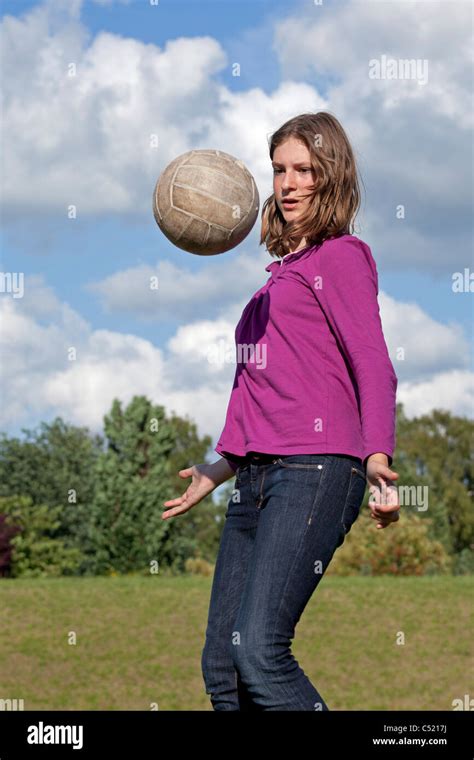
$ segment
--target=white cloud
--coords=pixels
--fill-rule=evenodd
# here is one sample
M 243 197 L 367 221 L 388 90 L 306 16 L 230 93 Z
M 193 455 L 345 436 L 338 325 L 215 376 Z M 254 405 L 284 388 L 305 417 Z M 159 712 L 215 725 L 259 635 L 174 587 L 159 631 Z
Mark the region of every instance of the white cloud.
M 461 326 L 455 323 L 448 325 L 442 324 L 427 314 L 415 303 L 399 302 L 381 291 L 378 297 L 384 332 L 397 376 L 403 381 L 420 382 L 429 381 L 434 375 L 456 369 L 467 369 L 470 365 L 470 347 Z M 400 359 L 396 358 L 400 351 Z
M 210 85 L 212 76 L 227 63 L 220 44 L 210 37 L 180 38 L 168 41 L 164 49 L 102 31 L 90 42 L 88 32 L 74 16 L 58 21 L 57 6 L 46 4 L 19 18 L 7 16 L 2 21 L 4 104 L 2 110 L 3 142 L 15 148 L 5 152 L 3 202 L 8 212 L 19 206 L 33 210 L 60 209 L 66 212 L 67 205 L 75 203 L 79 214 L 128 211 L 151 215 L 151 194 L 161 166 L 188 148 L 189 135 L 199 126 L 199 115 L 218 109 L 219 87 Z M 158 135 L 159 150 L 150 147 L 150 135 Z M 75 66 L 75 76 L 69 76 L 70 65 Z
M 193 148 L 212 146 L 230 153 L 248 163 L 264 198 L 272 191 L 267 134 L 303 107 L 317 110 L 328 105 L 311 85 L 284 83 L 269 96 L 258 87 L 245 92 L 232 92 L 214 80 L 214 75 L 230 64 L 220 43 L 211 37 L 178 38 L 168 40 L 164 48 L 101 31 L 92 41 L 77 17 L 79 5 L 75 5 L 71 18 L 58 20 L 58 5 L 47 3 L 19 19 L 7 16 L 2 23 L 6 81 L 3 115 L 4 141 L 16 147 L 4 156 L 5 187 L 3 199 L 7 212 L 60 210 L 65 214 L 68 204 L 75 204 L 78 216 L 108 212 L 128 212 L 151 218 L 151 192 L 162 169 L 176 156 Z M 152 134 L 158 137 L 158 149 L 149 146 Z M 67 75 L 71 64 L 75 65 L 75 76 Z
M 104 308 L 109 312 L 131 313 L 146 319 L 175 319 L 178 313 L 181 320 L 194 320 L 197 314 L 214 315 L 229 311 L 229 304 L 237 303 L 236 309 L 246 293 L 261 286 L 259 282 L 264 274 L 268 278 L 265 267 L 270 261 L 268 254 L 260 252 L 256 255 L 240 253 L 236 258 L 230 253 L 223 255 L 219 261 L 195 271 L 184 266 L 178 266 L 167 260 L 157 262 L 156 266 L 141 265 L 114 273 L 98 283 L 91 283 L 88 289 L 99 294 Z M 158 289 L 150 287 L 152 278 L 158 278 Z
M 468 246 L 472 237 L 472 130 L 474 115 L 472 107 L 465 107 L 472 101 L 472 11 L 470 3 L 358 2 L 306 6 L 297 15 L 290 13 L 276 23 L 274 49 L 279 58 L 283 77 L 309 77 L 312 82 L 328 75 L 330 83 L 326 92 L 330 110 L 342 123 L 354 146 L 367 193 L 363 203 L 361 237 L 369 228 L 371 245 L 383 254 L 394 268 L 417 268 L 435 272 L 467 265 Z M 368 74 L 370 59 L 380 59 L 383 55 L 396 60 L 411 59 L 428 60 L 428 82 L 423 85 L 414 79 L 371 79 Z M 398 205 L 404 205 L 405 219 L 396 219 Z
M 41 212 L 45 225 L 49 213 L 65 215 L 68 204 L 75 204 L 79 218 L 107 213 L 134 214 L 152 223 L 151 196 L 158 175 L 174 157 L 192 148 L 215 146 L 241 158 L 254 174 L 262 202 L 272 190 L 267 135 L 296 113 L 329 110 L 340 119 L 353 142 L 368 195 L 367 207 L 364 195 L 358 234 L 370 239 L 376 253 L 398 269 L 416 267 L 432 272 L 466 265 L 466 239 L 470 235 L 472 180 L 470 171 L 472 110 L 464 105 L 470 101 L 471 77 L 469 7 L 463 3 L 443 4 L 441 16 L 437 4 L 356 2 L 300 8 L 298 16 L 275 17 L 274 47 L 282 66 L 283 81 L 269 95 L 258 86 L 242 92 L 219 84 L 216 77 L 231 64 L 220 42 L 211 37 L 170 38 L 163 48 L 103 31 L 92 39 L 80 20 L 81 0 L 66 4 L 50 0 L 19 18 L 7 16 L 2 20 L 4 105 L 2 115 L 3 141 L 15 149 L 5 151 L 3 200 L 5 220 Z M 374 80 L 368 77 L 368 59 L 383 56 L 429 59 L 429 82 L 421 87 L 416 81 Z M 405 207 L 405 220 L 395 218 L 399 204 Z M 158 149 L 150 148 L 150 135 L 158 135 Z M 68 65 L 76 64 L 76 76 L 68 77 Z M 296 81 L 309 75 L 310 82 Z
M 306 6 L 310 10 L 294 16 L 290 14 L 276 23 L 274 48 L 282 65 L 283 74 L 299 75 L 324 72 L 341 79 L 340 96 L 348 94 L 348 89 L 357 83 L 357 88 L 343 110 L 349 114 L 354 109 L 357 115 L 362 112 L 363 101 L 377 95 L 370 103 L 373 108 L 388 112 L 388 117 L 397 116 L 396 109 L 411 100 L 417 100 L 436 114 L 448 117 L 458 126 L 472 127 L 474 114 L 465 105 L 471 90 L 472 67 L 471 50 L 472 9 L 470 3 L 453 0 L 449 3 L 432 2 L 421 5 L 417 0 L 401 4 L 397 2 L 368 2 L 364 0 L 353 1 L 329 6 Z M 369 60 L 378 59 L 383 55 L 394 60 L 428 60 L 428 80 L 426 84 L 404 77 L 373 79 L 368 76 Z
M 181 320 L 189 321 L 194 327 L 196 314 L 211 316 L 235 326 L 248 300 L 248 293 L 256 291 L 263 283 L 264 267 L 270 262 L 267 254 L 253 256 L 241 254 L 238 258 L 194 272 L 166 261 L 157 263 L 156 267 L 141 266 L 116 273 L 89 287 L 98 293 L 107 312 L 130 313 L 146 319 L 173 319 L 178 312 Z M 464 368 L 469 366 L 470 348 L 460 324 L 446 325 L 429 316 L 418 304 L 401 302 L 380 291 L 378 297 L 385 335 L 400 380 L 422 380 L 433 373 L 454 368 Z M 159 275 L 159 290 L 149 290 L 150 277 Z M 404 358 L 397 359 L 398 350 Z M 219 324 L 209 322 L 199 324 Z
M 413 383 L 403 383 L 399 393 L 399 400 L 403 401 L 406 417 L 417 417 L 430 413 L 434 408 L 450 410 L 457 415 L 474 419 L 474 373 L 466 370 L 452 370 L 437 374 L 424 381 Z
M 61 303 L 40 278 L 26 278 L 24 298 L 16 300 L 6 294 L 0 299 L 1 349 L 3 358 L 2 377 L 2 407 L 0 417 L 0 429 L 24 425 L 31 427 L 41 419 L 49 419 L 58 414 L 74 424 L 89 426 L 93 430 L 101 430 L 103 415 L 109 411 L 112 400 L 116 397 L 126 403 L 135 395 L 143 394 L 157 403 L 163 404 L 168 412 L 174 411 L 181 415 L 189 414 L 196 422 L 201 434 L 219 435 L 223 425 L 226 404 L 232 383 L 235 366 L 229 363 L 220 368 L 205 358 L 205 345 L 211 346 L 218 340 L 233 341 L 233 329 L 230 323 L 202 322 L 180 329 L 164 351 L 138 336 L 118 333 L 108 330 L 95 330 L 65 303 Z M 76 360 L 68 360 L 70 348 L 75 348 Z
M 226 380 L 233 376 L 235 369 L 235 349 L 234 334 L 235 326 L 228 320 L 220 319 L 216 321 L 201 320 L 178 328 L 177 333 L 167 342 L 170 360 L 167 365 L 167 379 L 171 387 L 179 387 L 192 389 L 205 384 L 211 378 Z

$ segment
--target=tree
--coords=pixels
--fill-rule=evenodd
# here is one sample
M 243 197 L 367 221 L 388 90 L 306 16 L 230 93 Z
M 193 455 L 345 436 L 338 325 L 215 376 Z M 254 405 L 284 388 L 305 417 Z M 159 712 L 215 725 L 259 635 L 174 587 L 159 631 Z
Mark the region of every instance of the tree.
M 181 493 L 185 482 L 177 476 L 177 471 L 194 463 L 203 462 L 210 440 L 208 436 L 199 441 L 194 424 L 174 416 L 167 420 L 163 406 L 154 405 L 143 396 L 135 396 L 123 411 L 119 400 L 114 400 L 110 413 L 103 418 L 107 448 L 98 458 L 96 468 L 96 489 L 88 519 L 87 572 L 100 573 L 141 571 L 147 573 L 154 562 L 160 567 L 182 572 L 187 558 L 201 555 L 207 559 L 216 542 L 219 530 L 215 518 L 216 511 L 210 498 L 179 518 L 164 521 L 161 516 L 165 509 L 163 502 Z
M 195 546 L 194 556 L 198 556 L 211 563 L 215 561 L 222 529 L 226 504 L 230 495 L 232 479 L 222 487 L 221 497 L 215 505 L 211 495 L 203 500 L 191 510 L 174 520 L 179 529 L 179 534 L 194 542 Z M 195 464 L 204 463 L 206 459 L 206 454 L 212 443 L 211 437 L 207 435 L 199 439 L 196 425 L 191 420 L 172 415 L 169 421 L 175 434 L 175 443 L 169 457 L 170 483 L 172 498 L 182 494 L 190 483 L 191 479 L 183 480 L 178 476 L 178 472 Z M 166 508 L 159 504 L 160 512 Z M 182 567 L 184 563 L 180 561 L 178 566 Z M 214 452 L 214 459 L 219 457 Z
M 472 496 L 474 489 L 474 450 L 473 421 L 466 418 L 453 416 L 450 412 L 435 409 L 428 415 L 408 419 L 404 416 L 402 405 L 397 406 L 397 450 L 393 461 L 401 476 L 396 485 L 426 486 L 428 497 L 428 508 L 422 510 L 408 506 L 404 511 L 413 513 L 423 519 L 429 518 L 429 536 L 441 542 L 450 555 L 464 554 L 463 564 L 474 570 L 473 554 L 474 544 L 474 511 L 472 507 Z M 471 555 L 471 562 L 466 558 Z
M 90 503 L 94 492 L 95 463 L 104 443 L 100 437 L 91 435 L 87 428 L 75 427 L 66 423 L 59 416 L 51 423 L 42 422 L 35 430 L 23 429 L 24 439 L 10 438 L 3 433 L 0 437 L 0 496 L 29 496 L 33 505 L 45 505 L 56 510 L 56 537 L 61 537 L 68 546 L 80 547 L 85 537 L 84 528 Z
M 20 526 L 11 525 L 8 519 L 8 515 L 2 512 L 0 515 L 0 577 L 12 577 L 13 549 L 12 539 L 20 530 Z M 0 505 L 2 504 L 2 500 L 0 497 Z

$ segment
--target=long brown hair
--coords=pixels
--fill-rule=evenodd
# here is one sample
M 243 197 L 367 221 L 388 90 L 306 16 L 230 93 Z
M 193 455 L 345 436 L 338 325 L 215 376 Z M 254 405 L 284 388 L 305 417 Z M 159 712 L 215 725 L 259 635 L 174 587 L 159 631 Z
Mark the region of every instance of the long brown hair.
M 309 209 L 299 218 L 291 222 L 286 222 L 277 204 L 274 192 L 265 200 L 262 209 L 262 216 L 260 245 L 264 243 L 271 256 L 282 257 L 305 237 L 308 245 L 322 243 L 325 239 L 353 233 L 353 222 L 360 206 L 360 190 L 356 164 L 353 151 L 347 136 L 339 121 L 329 112 L 301 114 L 284 123 L 271 137 L 269 152 L 272 161 L 275 148 L 292 136 L 307 145 L 310 155 L 310 161 L 315 174 L 315 182 L 310 191 Z

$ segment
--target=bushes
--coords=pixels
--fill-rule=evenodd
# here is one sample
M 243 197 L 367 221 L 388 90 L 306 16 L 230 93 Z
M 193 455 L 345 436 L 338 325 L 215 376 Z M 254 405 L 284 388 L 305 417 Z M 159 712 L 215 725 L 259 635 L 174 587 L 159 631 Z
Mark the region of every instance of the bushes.
M 193 575 L 210 576 L 213 574 L 215 566 L 205 560 L 201 557 L 197 557 L 195 558 L 188 558 L 185 563 L 185 571 L 188 573 Z
M 13 577 L 45 577 L 75 574 L 82 558 L 81 552 L 76 548 L 71 548 L 60 538 L 54 536 L 60 523 L 58 518 L 61 508 L 53 508 L 42 505 L 33 505 L 31 497 L 14 497 L 0 498 L 0 514 L 4 516 L 4 525 L 9 529 L 9 539 L 1 545 L 0 565 L 5 564 L 5 558 L 8 557 L 8 576 Z
M 377 529 L 368 508 L 363 507 L 361 513 L 341 547 L 337 550 L 328 570 L 328 574 L 345 575 L 355 574 L 374 575 L 428 575 L 436 573 L 449 573 L 452 569 L 452 559 L 447 553 L 440 541 L 429 538 L 430 520 L 409 514 L 401 509 L 399 522 L 382 529 Z

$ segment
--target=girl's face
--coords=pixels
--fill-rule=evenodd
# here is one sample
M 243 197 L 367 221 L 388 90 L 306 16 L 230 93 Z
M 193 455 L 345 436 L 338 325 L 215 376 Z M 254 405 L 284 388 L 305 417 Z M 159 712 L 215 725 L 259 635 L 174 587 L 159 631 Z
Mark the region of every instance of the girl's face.
M 315 173 L 312 167 L 309 150 L 305 144 L 293 137 L 290 137 L 276 148 L 273 155 L 272 165 L 274 173 L 273 188 L 277 204 L 285 220 L 290 221 L 294 220 L 307 209 L 310 199 L 302 197 L 315 182 Z M 297 202 L 291 203 L 284 203 L 290 199 Z

